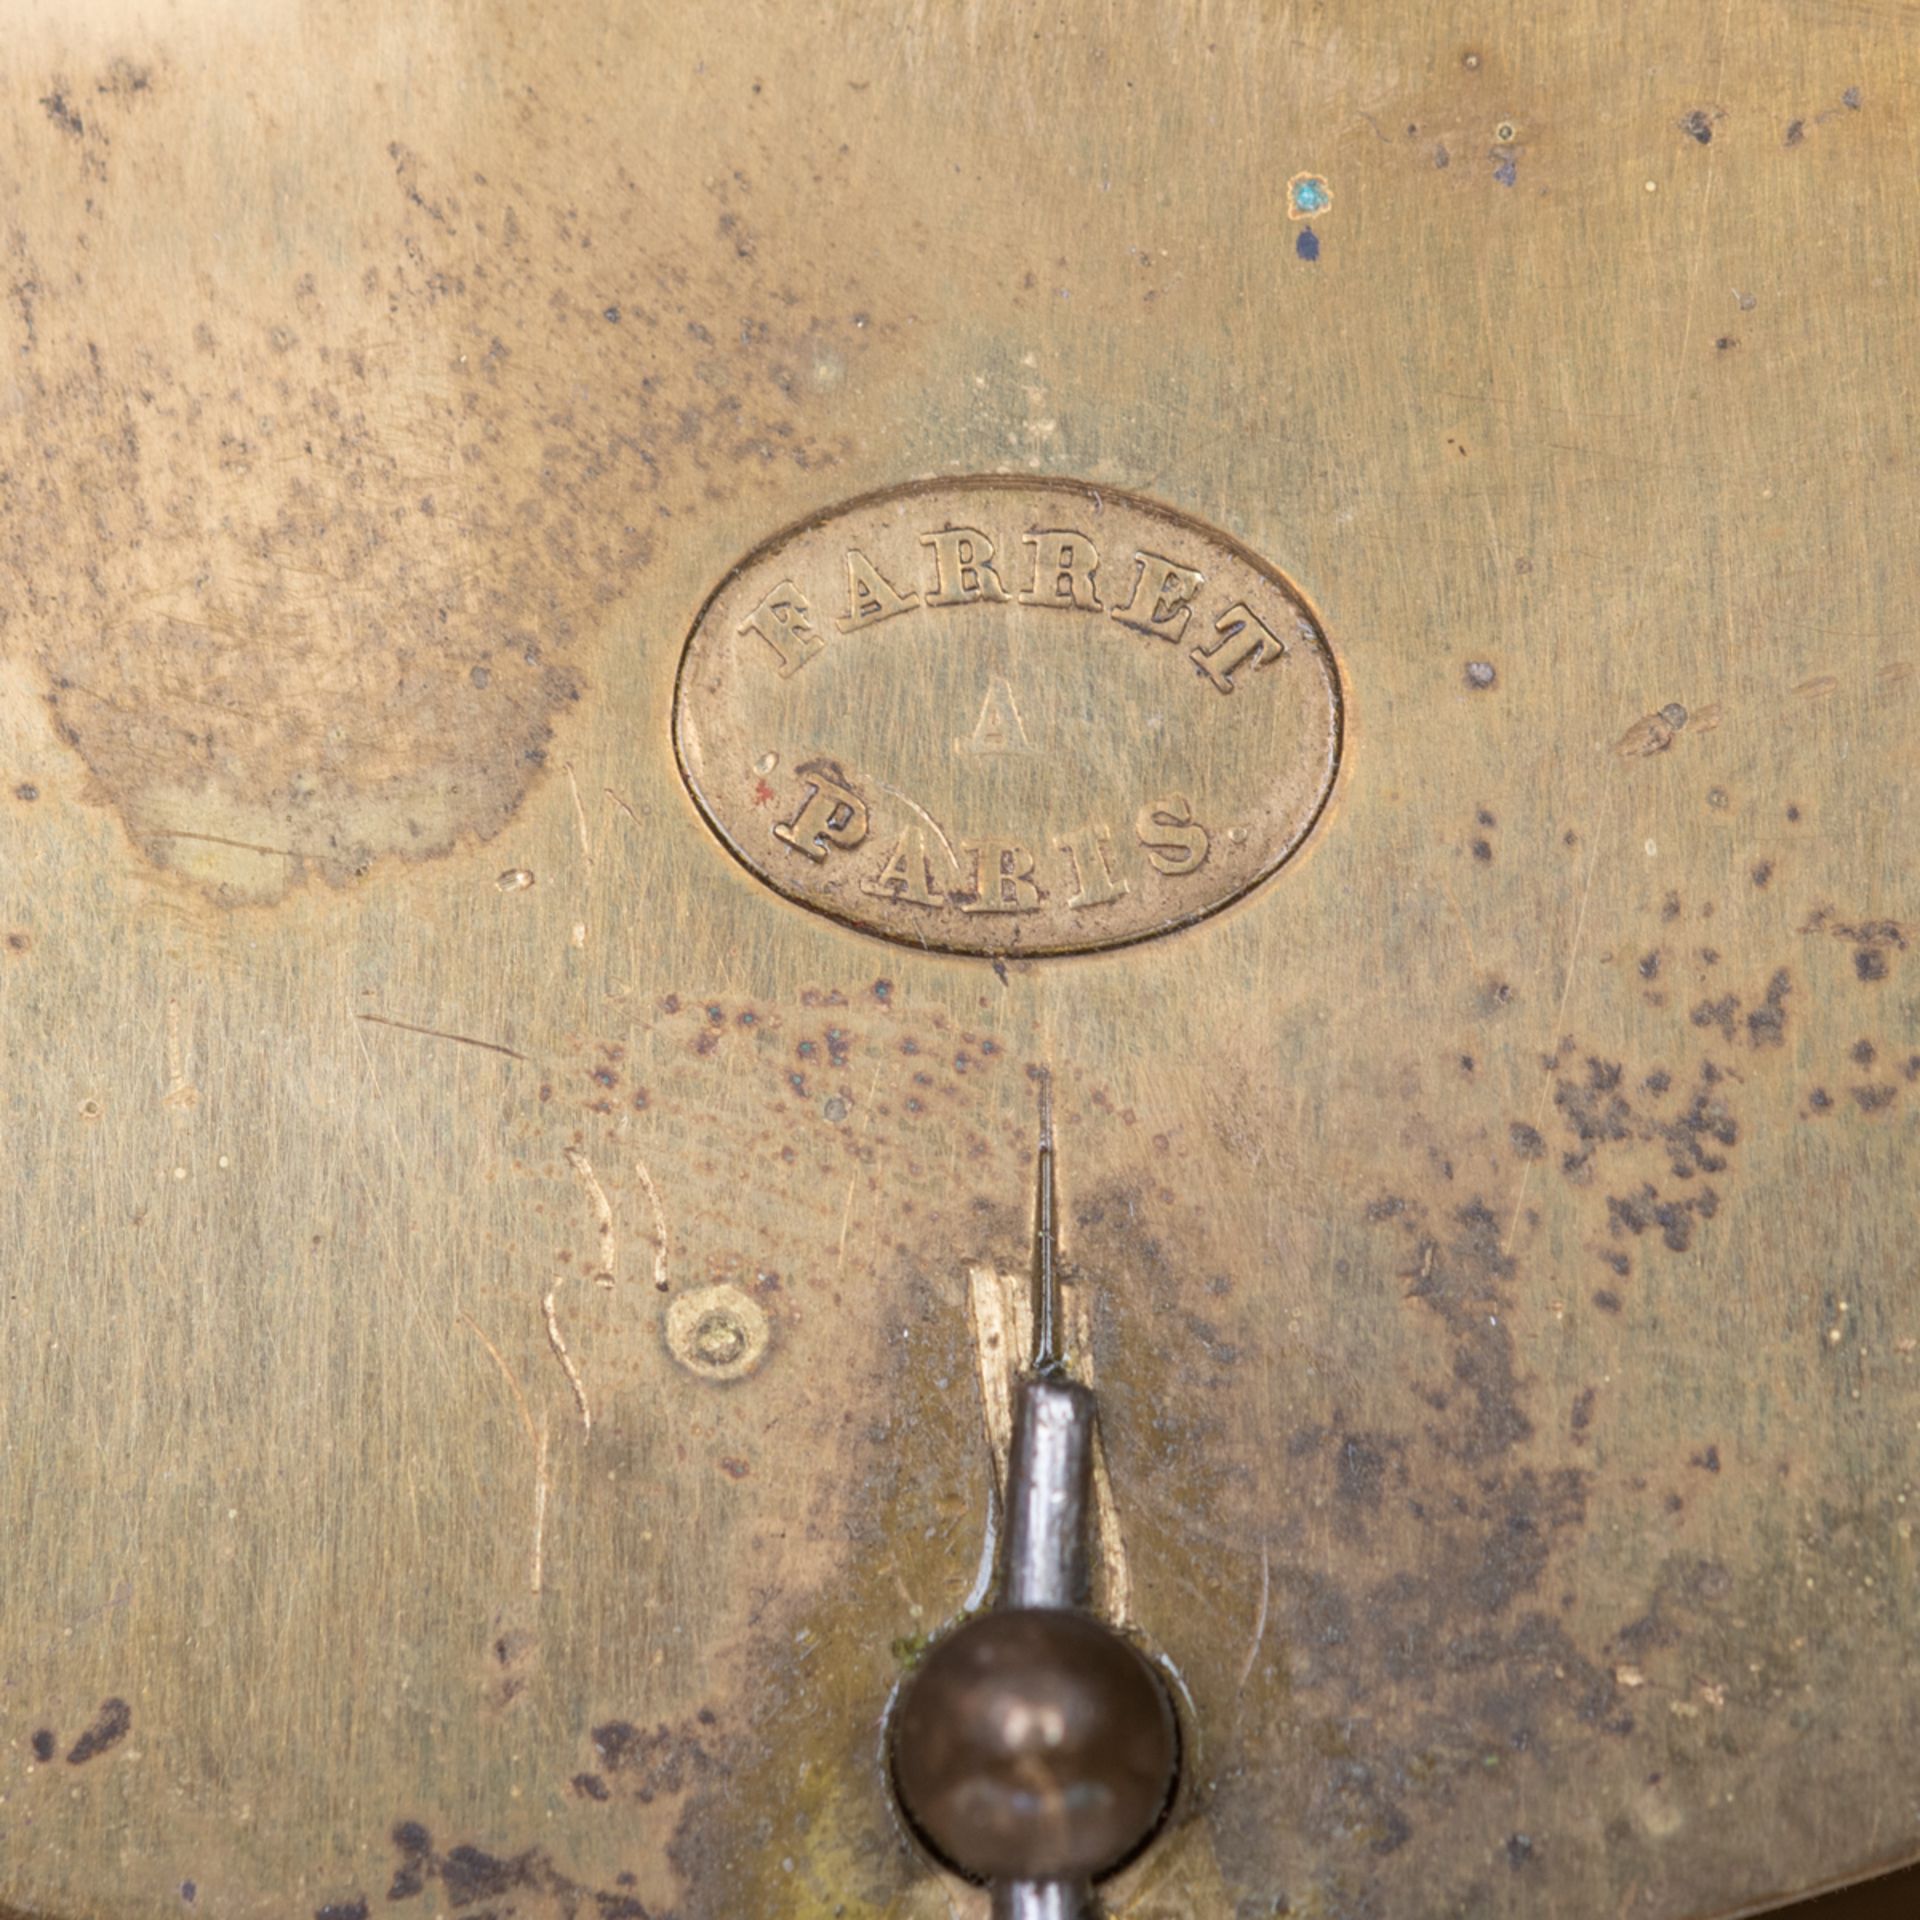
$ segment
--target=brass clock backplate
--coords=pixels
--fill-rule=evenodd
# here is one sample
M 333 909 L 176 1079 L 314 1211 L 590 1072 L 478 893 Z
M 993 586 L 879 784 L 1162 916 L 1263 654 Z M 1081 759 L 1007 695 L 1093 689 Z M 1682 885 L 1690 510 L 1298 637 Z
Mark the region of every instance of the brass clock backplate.
M 1099 1386 L 1116 1557 L 1106 1590 L 1186 1687 L 1195 1737 L 1176 1825 L 1105 1897 L 1124 1918 L 1472 1914 L 1678 1920 L 1760 1904 L 1920 1852 L 1916 1139 L 1920 1110 L 1920 903 L 1914 865 L 1916 104 L 1906 18 L 1888 8 L 1265 6 L 374 6 L 32 0 L 8 22 L 0 145 L 0 1029 L 4 1079 L 0 1897 L 31 1916 L 978 1917 L 981 1895 L 932 1875 L 898 1832 L 878 1770 L 879 1721 L 901 1671 L 976 1588 L 989 1477 L 987 1323 L 1030 1244 L 1036 1084 L 1051 1076 L 1073 1338 Z M 906 944 L 784 899 L 717 840 L 675 758 L 675 678 L 708 596 L 771 537 L 889 488 L 1002 476 L 1138 495 L 1262 558 L 1309 606 L 1341 675 L 1339 776 L 1294 856 L 1190 926 L 1079 955 Z M 907 758 L 1008 743 L 1007 702 L 900 618 Z M 1187 735 L 1148 802 L 1198 792 Z

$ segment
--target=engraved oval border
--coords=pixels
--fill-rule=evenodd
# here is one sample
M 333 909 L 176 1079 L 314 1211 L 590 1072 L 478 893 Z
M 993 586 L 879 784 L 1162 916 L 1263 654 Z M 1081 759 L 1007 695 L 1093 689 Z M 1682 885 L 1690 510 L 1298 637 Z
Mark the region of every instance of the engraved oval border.
M 1148 494 L 1062 475 L 1000 472 L 984 474 L 935 474 L 872 489 L 833 502 L 787 524 L 764 538 L 727 569 L 703 598 L 684 636 L 673 678 L 669 719 L 675 766 L 683 789 L 703 824 L 725 852 L 761 888 L 787 904 L 894 949 L 987 964 L 1052 959 L 1116 952 L 1157 941 L 1210 920 L 1250 897 L 1299 855 L 1324 821 L 1345 769 L 1350 701 L 1345 671 L 1317 605 L 1292 577 L 1230 533 Z M 1039 491 L 1119 503 L 1193 529 L 1203 537 L 1217 541 L 1257 575 L 1271 582 L 1308 619 L 1329 666 L 1332 686 L 1332 744 L 1328 774 L 1310 814 L 1272 860 L 1218 900 L 1149 929 L 1110 939 L 1033 945 L 1002 954 L 983 953 L 933 940 L 906 940 L 829 905 L 788 892 L 767 875 L 710 808 L 688 764 L 682 737 L 688 669 L 694 645 L 715 605 L 733 585 L 792 542 L 852 512 L 940 489 L 976 489 L 989 492 Z

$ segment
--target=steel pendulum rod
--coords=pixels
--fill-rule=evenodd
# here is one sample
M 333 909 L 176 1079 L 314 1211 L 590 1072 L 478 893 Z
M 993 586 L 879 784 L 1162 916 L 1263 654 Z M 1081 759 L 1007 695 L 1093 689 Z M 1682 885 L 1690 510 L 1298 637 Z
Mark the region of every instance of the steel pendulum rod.
M 992 1920 L 1085 1920 L 1090 1912 L 1087 1882 L 1081 1881 L 1048 1880 L 999 1883 L 994 1890 Z
M 1057 1198 L 1051 1076 L 1041 1080 L 1032 1270 L 1034 1345 L 1031 1376 L 1018 1384 L 1007 1474 L 1005 1545 L 999 1606 L 1009 1609 L 1078 1609 L 1086 1603 L 1088 1582 L 1088 1517 L 1096 1404 L 1092 1391 L 1065 1378 L 1058 1253 Z M 1092 1912 L 1091 1881 L 1080 1877 L 1000 1881 L 994 1891 L 994 1920 L 1081 1920 Z
M 991 1887 L 993 1920 L 1094 1920 L 1093 1880 L 1145 1845 L 1165 1812 L 1177 1774 L 1179 1736 L 1164 1683 L 1128 1639 L 1090 1611 L 1090 1515 L 1097 1405 L 1093 1390 L 1069 1377 L 1062 1333 L 1051 1094 L 1043 1080 L 1032 1259 L 1032 1349 L 1015 1391 L 995 1606 L 938 1641 L 903 1693 L 891 1736 L 893 1777 L 903 1810 L 939 1858 Z

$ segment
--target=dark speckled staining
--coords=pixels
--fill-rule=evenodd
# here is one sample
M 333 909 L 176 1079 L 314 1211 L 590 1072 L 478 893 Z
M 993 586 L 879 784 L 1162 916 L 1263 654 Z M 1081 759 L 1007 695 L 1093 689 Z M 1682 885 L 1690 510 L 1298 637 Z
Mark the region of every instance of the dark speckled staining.
M 1296 236 L 1295 249 L 1298 258 L 1303 262 L 1312 263 L 1319 259 L 1321 248 L 1319 237 L 1310 225 L 1302 228 Z
M 547 766 L 558 726 L 604 678 L 594 666 L 609 607 L 635 592 L 669 519 L 835 463 L 846 432 L 833 410 L 850 364 L 885 356 L 890 326 L 856 324 L 840 262 L 760 264 L 753 234 L 780 219 L 781 181 L 736 174 L 707 184 L 714 205 L 634 220 L 635 187 L 588 112 L 510 180 L 475 169 L 457 128 L 444 151 L 416 151 L 399 141 L 327 159 L 358 174 L 353 217 L 279 284 L 244 241 L 204 256 L 156 317 L 118 310 L 96 258 L 105 217 L 137 229 L 138 186 L 102 170 L 77 233 L 46 224 L 13 233 L 10 278 L 32 289 L 7 461 L 37 446 L 34 486 L 14 490 L 0 535 L 0 565 L 30 588 L 5 643 L 42 677 L 50 726 L 123 820 L 136 850 L 226 903 L 275 898 L 304 882 L 350 883 L 384 857 L 422 861 L 497 832 Z M 50 133 L 105 169 L 129 127 L 172 151 L 196 110 L 189 92 L 109 72 L 75 72 L 41 98 Z M 260 166 L 302 170 L 280 128 Z M 40 585 L 80 581 L 71 598 Z
M 66 1756 L 70 1765 L 82 1765 L 109 1751 L 125 1739 L 132 1725 L 131 1708 L 123 1698 L 111 1697 L 103 1701 L 94 1720 L 77 1739 Z

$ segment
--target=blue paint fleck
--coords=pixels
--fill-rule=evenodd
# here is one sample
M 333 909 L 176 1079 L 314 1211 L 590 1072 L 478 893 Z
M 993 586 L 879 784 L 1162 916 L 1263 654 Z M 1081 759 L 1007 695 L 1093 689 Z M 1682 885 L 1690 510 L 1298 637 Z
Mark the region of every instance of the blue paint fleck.
M 1320 241 L 1310 226 L 1301 229 L 1296 238 L 1296 253 L 1301 260 L 1309 263 L 1317 261 L 1320 253 Z
M 1309 216 L 1325 211 L 1331 204 L 1332 195 L 1324 179 L 1316 176 L 1300 176 L 1290 184 L 1292 211 L 1297 216 Z
M 1517 179 L 1517 157 L 1511 154 L 1498 156 L 1493 176 L 1497 183 L 1507 187 L 1514 187 Z

